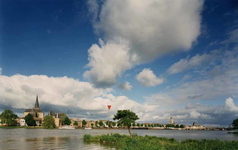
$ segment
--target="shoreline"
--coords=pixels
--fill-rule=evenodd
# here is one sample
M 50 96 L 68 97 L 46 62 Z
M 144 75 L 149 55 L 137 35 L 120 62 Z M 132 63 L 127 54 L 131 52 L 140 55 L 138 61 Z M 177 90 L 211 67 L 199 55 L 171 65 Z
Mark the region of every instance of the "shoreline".
M 183 131 L 187 130 L 206 131 L 231 131 L 233 130 L 228 130 L 212 129 L 190 129 L 176 128 L 172 129 L 164 128 L 165 129 L 157 128 L 131 128 L 131 130 L 176 130 Z M 19 128 L 26 129 L 47 129 L 42 126 L 0 126 L 0 129 L 15 129 Z M 121 127 L 123 128 L 109 128 L 109 130 L 127 130 L 129 129 L 125 128 Z M 108 130 L 108 128 L 90 128 L 92 129 L 88 129 L 91 130 Z M 85 127 L 77 127 L 74 129 L 78 130 L 76 129 L 85 129 L 86 131 Z M 58 128 L 54 128 L 54 130 L 60 128 L 56 127 Z M 68 129 L 64 129 L 62 130 L 67 130 Z M 61 130 L 63 129 L 59 129 Z

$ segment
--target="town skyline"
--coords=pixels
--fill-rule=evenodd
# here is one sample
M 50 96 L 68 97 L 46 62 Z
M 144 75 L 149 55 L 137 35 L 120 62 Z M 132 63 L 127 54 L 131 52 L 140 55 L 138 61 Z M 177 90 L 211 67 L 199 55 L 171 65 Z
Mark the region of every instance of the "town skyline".
M 0 113 L 7 109 L 13 110 L 18 116 L 22 115 L 25 109 L 30 109 L 34 106 L 35 96 L 39 95 L 40 106 L 43 112 L 47 113 L 51 110 L 65 113 L 71 118 L 84 118 L 89 120 L 99 118 L 107 120 L 107 105 L 111 103 L 110 118 L 119 110 L 127 109 L 136 113 L 140 118 L 139 122 L 156 122 L 167 123 L 171 115 L 178 124 L 190 124 L 194 122 L 207 126 L 227 125 L 237 118 L 238 108 L 238 6 L 234 0 L 222 1 L 196 0 L 192 1 L 188 0 L 174 1 L 173 5 L 168 1 L 142 1 L 126 0 L 114 1 L 106 0 L 102 2 L 95 0 L 78 1 L 70 0 L 65 4 L 62 0 L 56 1 L 48 1 L 0 0 L 0 25 Z

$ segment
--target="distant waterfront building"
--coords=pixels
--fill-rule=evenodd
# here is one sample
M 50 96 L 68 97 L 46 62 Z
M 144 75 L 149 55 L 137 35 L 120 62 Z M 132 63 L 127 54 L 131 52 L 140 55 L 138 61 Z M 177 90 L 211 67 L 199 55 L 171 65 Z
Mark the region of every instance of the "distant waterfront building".
M 40 108 L 39 106 L 38 95 L 36 97 L 35 107 L 32 109 L 26 109 L 24 112 L 23 117 L 28 116 L 26 115 L 31 114 L 34 118 L 43 119 L 44 117 L 44 113 Z
M 22 126 L 26 126 L 27 125 L 24 118 L 23 117 L 19 117 L 19 121 L 18 119 L 19 123 L 19 125 Z
M 62 126 L 61 125 L 61 119 L 59 117 L 59 113 L 57 112 L 56 114 L 54 110 L 51 110 L 48 114 L 48 116 L 53 116 L 55 123 L 56 127 Z
M 170 123 L 168 124 L 174 124 L 173 118 L 171 116 L 170 118 Z

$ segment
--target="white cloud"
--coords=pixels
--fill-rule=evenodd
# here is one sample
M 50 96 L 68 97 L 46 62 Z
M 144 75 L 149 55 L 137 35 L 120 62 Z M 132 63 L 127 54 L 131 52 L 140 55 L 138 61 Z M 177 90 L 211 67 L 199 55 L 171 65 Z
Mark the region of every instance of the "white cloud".
M 74 116 L 81 117 L 89 118 L 96 115 L 101 115 L 95 118 L 97 119 L 102 118 L 107 116 L 107 105 L 112 104 L 111 113 L 115 114 L 117 110 L 124 109 L 129 109 L 135 112 L 143 119 L 146 112 L 149 112 L 155 110 L 154 106 L 146 104 L 141 104 L 137 102 L 132 100 L 125 96 L 115 96 L 110 93 L 113 90 L 109 89 L 104 89 L 96 88 L 91 84 L 87 82 L 83 82 L 76 80 L 72 78 L 64 77 L 50 77 L 43 75 L 37 75 L 25 76 L 20 74 L 12 76 L 0 76 L 0 108 L 7 107 L 11 107 L 20 110 L 20 112 L 27 108 L 33 108 L 35 101 L 35 97 L 38 93 L 39 97 L 40 106 L 43 110 L 54 109 L 57 111 L 67 111 L 68 115 Z
M 227 110 L 229 111 L 233 111 L 238 112 L 238 106 L 235 105 L 232 98 L 230 97 L 226 99 L 225 104 Z
M 190 118 L 196 119 L 202 115 L 198 112 L 194 110 L 193 109 L 190 113 Z
M 198 54 L 196 55 L 189 59 L 190 58 L 182 59 L 178 62 L 174 64 L 167 70 L 169 74 L 174 74 L 182 72 L 190 69 L 195 69 L 193 68 L 199 67 L 208 62 L 211 58 L 211 56 L 207 54 L 200 55 Z
M 201 19 L 200 15 L 203 4 L 203 0 L 192 0 L 194 1 L 186 0 L 175 1 L 149 0 L 144 1 L 142 0 L 105 0 L 100 8 L 97 0 L 88 0 L 89 10 L 93 16 L 93 25 L 97 33 L 102 34 L 106 42 L 105 48 L 99 48 L 94 45 L 89 49 L 89 62 L 88 66 L 92 68 L 84 74 L 92 83 L 101 86 L 101 85 L 110 86 L 115 84 L 117 78 L 126 70 L 131 69 L 134 65 L 147 62 L 165 54 L 180 51 L 184 51 L 189 50 L 200 33 L 200 29 Z M 97 57 L 101 58 L 103 56 L 107 57 L 104 61 L 93 61 L 94 59 L 98 60 Z M 123 46 L 118 46 L 118 38 L 127 42 L 125 43 L 119 43 Z M 109 50 L 105 50 L 108 44 L 115 46 L 110 46 Z M 96 52 L 98 56 L 91 54 Z M 106 64 L 106 70 L 102 64 Z M 115 67 L 119 67 L 120 68 L 115 71 Z M 122 65 L 122 63 L 126 63 L 128 65 Z
M 118 41 L 118 43 L 115 43 L 109 42 L 105 45 L 103 41 L 100 38 L 99 42 L 101 46 L 95 44 L 88 50 L 89 56 L 89 64 L 88 62 L 87 66 L 92 68 L 84 73 L 84 77 L 87 78 L 93 83 L 97 86 L 102 87 L 106 87 L 111 86 L 115 84 L 118 77 L 120 77 L 122 73 L 128 69 L 131 69 L 133 65 L 133 59 L 129 54 L 129 49 L 123 41 Z
M 2 68 L 0 68 L 0 76 L 2 73 Z
M 132 87 L 129 82 L 125 82 L 121 83 L 118 87 L 121 89 L 126 90 L 131 90 Z
M 153 72 L 153 71 L 147 68 L 145 69 L 143 69 L 136 77 L 136 78 L 139 82 L 142 85 L 147 87 L 154 86 L 158 85 L 163 83 L 163 79 L 157 78 L 156 76 Z

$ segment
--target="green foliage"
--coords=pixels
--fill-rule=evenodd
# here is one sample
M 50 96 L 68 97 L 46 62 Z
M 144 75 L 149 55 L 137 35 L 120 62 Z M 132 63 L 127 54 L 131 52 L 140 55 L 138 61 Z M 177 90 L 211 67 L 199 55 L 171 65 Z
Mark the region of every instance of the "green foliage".
M 145 127 L 147 127 L 147 124 L 145 124 Z
M 0 122 L 5 123 L 9 126 L 16 126 L 17 125 L 17 121 L 15 119 L 19 118 L 18 117 L 15 113 L 8 109 L 5 109 L 3 113 L 2 111 L 1 118 L 2 121 Z
M 96 121 L 95 124 L 96 127 L 98 127 L 98 121 Z
M 87 123 L 84 119 L 82 122 L 82 123 L 84 127 Z
M 36 123 L 32 115 L 31 114 L 27 114 L 29 115 L 25 116 L 25 121 L 28 126 L 36 126 Z
M 138 122 L 137 124 L 138 128 L 140 125 Z
M 112 122 L 112 126 L 116 126 L 116 123 L 114 122 Z
M 111 125 L 110 121 L 106 121 L 106 125 L 110 125 L 108 126 L 111 127 Z
M 100 121 L 99 124 L 100 128 L 101 127 L 104 125 L 102 121 Z
M 238 118 L 234 120 L 233 121 L 232 125 L 234 129 L 238 129 Z
M 95 126 L 93 125 L 95 124 L 91 123 L 91 127 Z
M 154 127 L 153 123 L 152 125 L 151 123 L 151 127 Z
M 148 127 L 151 127 L 150 123 L 149 125 L 148 123 Z
M 176 127 L 172 124 L 167 124 L 166 127 Z
M 183 126 L 181 123 L 180 128 L 184 128 L 184 124 Z
M 135 125 L 137 124 L 133 123 L 133 127 L 137 126 Z
M 63 124 L 64 124 L 65 118 L 68 116 L 64 113 L 59 113 L 59 117 L 62 123 Z
M 45 116 L 44 118 L 43 127 L 47 129 L 51 129 L 56 128 L 56 127 L 53 116 Z
M 139 126 L 143 127 L 143 124 L 142 124 Z
M 132 137 L 130 130 L 130 127 L 132 123 L 136 123 L 134 122 L 139 119 L 137 115 L 133 112 L 129 110 L 118 110 L 116 116 L 115 114 L 113 120 L 120 120 L 117 122 L 124 124 L 122 125 L 127 126 L 130 134 L 131 139 Z
M 76 126 L 78 126 L 78 122 L 76 120 L 73 125 Z
M 66 116 L 66 117 L 64 121 L 65 126 L 66 125 L 70 125 L 71 124 L 71 120 Z
M 179 128 L 181 126 L 177 125 L 176 124 L 175 128 Z
M 114 143 L 113 145 L 116 149 L 135 150 L 158 150 L 162 149 L 181 150 L 191 150 L 195 149 L 198 150 L 202 149 L 215 150 L 224 150 L 237 149 L 238 145 L 238 141 L 230 141 L 210 140 L 198 140 L 188 139 L 181 142 L 180 142 L 173 138 L 169 138 L 152 136 L 143 136 L 145 137 L 139 136 L 134 136 L 132 140 L 128 135 L 121 135 L 117 133 L 116 134 L 108 135 L 94 136 L 88 135 L 84 135 L 84 141 L 87 142 L 97 142 L 109 144 Z
M 121 127 L 123 125 L 120 123 L 118 123 L 118 127 Z
M 158 127 L 165 127 L 161 124 L 157 124 Z

